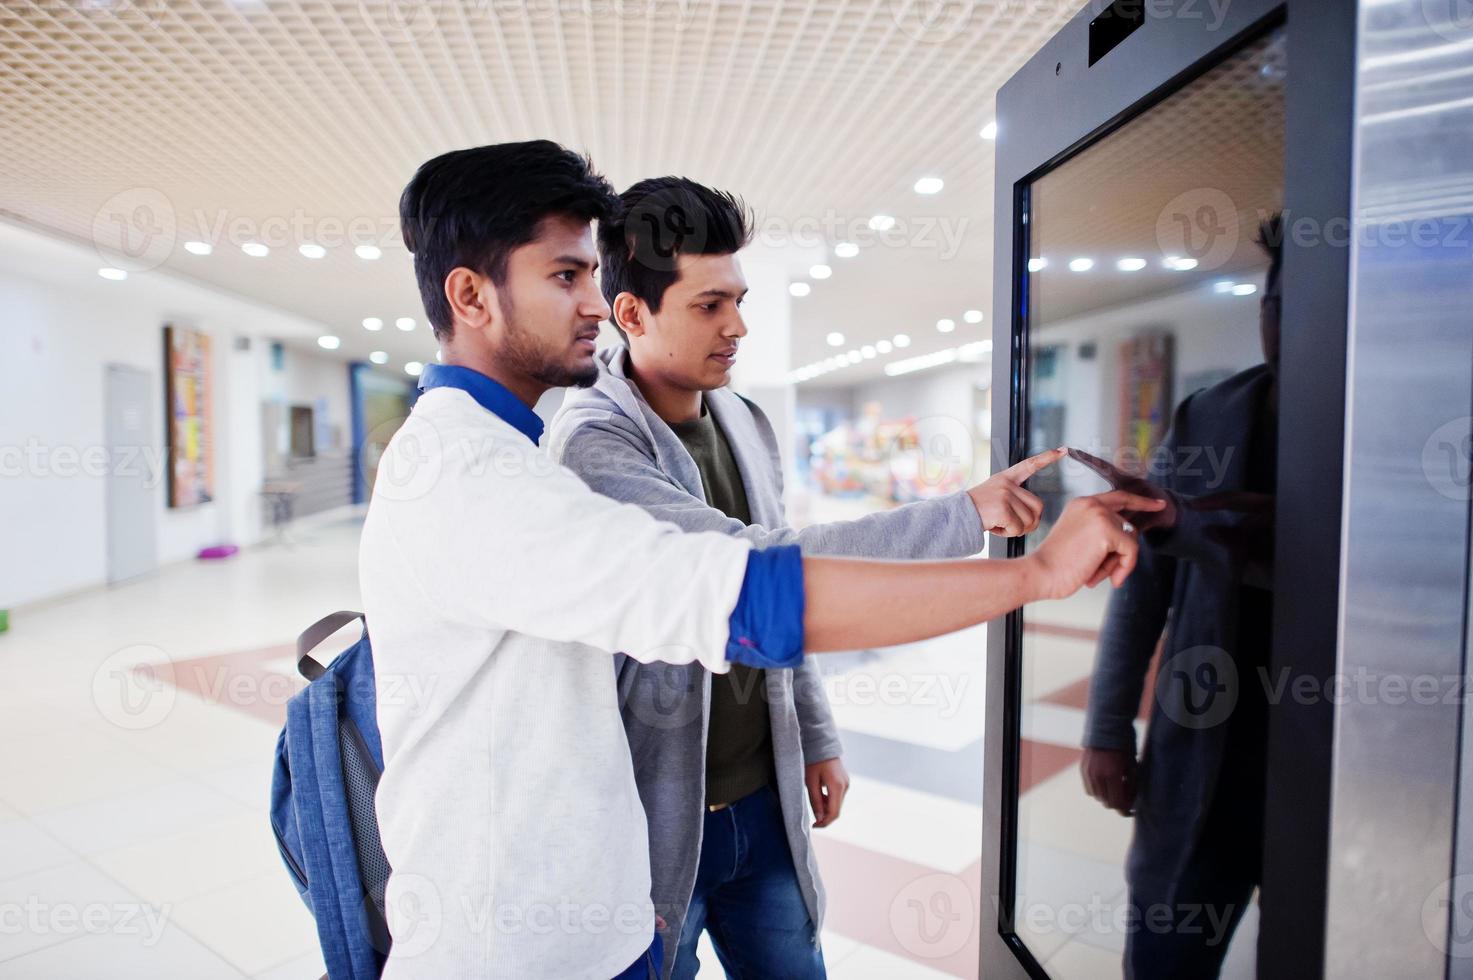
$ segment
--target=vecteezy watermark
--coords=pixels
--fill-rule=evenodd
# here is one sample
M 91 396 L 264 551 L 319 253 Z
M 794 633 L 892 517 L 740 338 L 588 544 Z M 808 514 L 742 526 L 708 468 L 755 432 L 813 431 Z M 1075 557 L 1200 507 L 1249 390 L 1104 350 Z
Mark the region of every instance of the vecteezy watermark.
M 807 686 L 819 683 L 830 706 L 935 708 L 935 717 L 942 719 L 955 717 L 960 711 L 971 681 L 970 675 L 962 674 L 904 671 L 888 671 L 877 674 L 862 670 L 822 675 L 815 681 L 811 676 L 795 677 L 795 692 L 798 697 L 810 696 Z
M 222 209 L 197 209 L 182 215 L 167 195 L 153 187 L 132 187 L 112 195 L 97 208 L 92 221 L 91 238 L 99 256 L 110 265 L 131 272 L 143 272 L 162 266 L 186 240 L 198 240 L 211 247 L 265 246 L 268 250 L 310 245 L 324 249 L 369 246 L 382 250 L 395 247 L 402 242 L 397 215 L 324 215 L 297 209 L 285 214 L 245 215 Z
M 157 267 L 167 260 L 173 250 L 178 230 L 178 222 L 173 204 L 167 196 L 155 188 L 134 187 L 112 195 L 94 213 L 91 232 L 92 240 L 100 258 L 110 265 L 128 272 L 143 272 Z
M 177 696 L 173 661 L 163 649 L 152 645 L 138 644 L 119 649 L 104 659 L 93 674 L 92 691 L 94 706 L 105 719 L 118 727 L 130 730 L 139 730 L 153 727 L 161 723 L 171 712 Z
M 470 477 L 476 479 L 494 476 L 505 478 L 523 477 L 548 478 L 557 476 L 563 470 L 552 457 L 524 439 L 456 432 L 453 438 L 444 437 L 436 423 L 421 414 L 412 413 L 402 420 L 392 420 L 383 426 L 394 426 L 394 433 L 385 446 L 368 439 L 360 449 L 363 461 L 373 461 L 377 468 L 373 491 L 376 498 L 397 501 L 416 500 L 429 493 L 436 487 L 448 460 Z
M 23 445 L 0 445 L 0 478 L 84 478 L 101 479 L 109 475 L 138 481 L 146 488 L 152 489 L 161 485 L 166 472 L 167 452 L 155 446 L 102 446 L 50 445 L 30 436 Z
M 394 956 L 409 959 L 424 954 L 445 936 L 470 937 L 530 935 L 539 937 L 589 935 L 649 935 L 654 924 L 654 908 L 651 902 L 613 904 L 565 899 L 515 903 L 496 900 L 495 896 L 443 895 L 432 879 L 422 875 L 394 870 L 385 892 L 385 914 L 394 942 Z
M 1243 905 L 1181 902 L 1173 903 L 1136 903 L 1129 901 L 1108 900 L 1096 893 L 1084 902 L 1047 903 L 1024 898 L 1013 908 L 1013 920 L 1018 931 L 1036 935 L 1063 934 L 1076 937 L 1085 935 L 1120 936 L 1143 932 L 1155 935 L 1184 935 L 1200 937 L 1207 946 L 1218 946 L 1228 941 L 1235 926 L 1245 909 Z M 994 906 L 1001 906 L 994 898 Z
M 1208 729 L 1224 722 L 1231 716 L 1240 695 L 1238 670 L 1233 658 L 1224 649 L 1209 645 L 1201 645 L 1182 650 L 1161 665 L 1156 678 L 1155 695 L 1163 713 L 1176 724 L 1189 729 Z
M 1473 417 L 1463 416 L 1446 422 L 1433 431 L 1424 444 L 1421 455 L 1422 470 L 1430 486 L 1440 495 L 1456 501 L 1468 501 L 1473 494 Z
M 822 248 L 832 243 L 849 242 L 863 249 L 877 246 L 885 248 L 932 251 L 943 261 L 949 261 L 959 255 L 972 220 L 963 214 L 893 216 L 888 220 L 877 220 L 875 215 L 856 216 L 843 214 L 832 208 L 820 212 L 795 215 L 762 214 L 757 217 L 752 240 L 766 247 Z
M 1221 267 L 1229 261 L 1237 250 L 1240 239 L 1240 219 L 1238 210 L 1231 197 L 1217 188 L 1196 188 L 1178 194 L 1161 209 L 1156 224 L 1156 241 L 1163 255 L 1189 258 L 1195 261 L 1197 269 L 1206 271 Z
M 1466 41 L 1473 37 L 1473 0 L 1420 0 L 1420 12 L 1423 20 L 1432 31 L 1443 39 L 1455 42 Z M 1388 12 L 1395 9 L 1388 4 Z
M 1456 958 L 1467 958 L 1473 955 L 1473 874 L 1462 874 L 1438 883 L 1425 898 L 1421 911 L 1421 919 L 1425 935 L 1438 952 Z
M 46 902 L 34 895 L 21 900 L 0 902 L 0 935 L 52 936 L 65 937 L 83 934 L 94 935 L 107 934 L 125 936 L 141 936 L 141 945 L 147 948 L 155 947 L 162 937 L 172 911 L 169 905 L 156 906 L 137 902 Z
M 961 951 L 972 937 L 978 919 L 973 892 L 959 876 L 938 872 L 913 879 L 896 893 L 889 907 L 889 922 L 892 936 L 912 956 L 928 959 L 949 957 Z

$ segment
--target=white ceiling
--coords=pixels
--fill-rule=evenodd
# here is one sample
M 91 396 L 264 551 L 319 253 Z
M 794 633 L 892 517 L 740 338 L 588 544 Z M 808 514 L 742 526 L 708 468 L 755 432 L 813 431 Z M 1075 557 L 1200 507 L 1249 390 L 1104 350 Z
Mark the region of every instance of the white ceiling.
M 397 362 L 434 356 L 396 221 L 397 196 L 418 163 L 451 147 L 544 136 L 587 151 L 618 187 L 652 174 L 679 173 L 740 193 L 760 212 L 765 241 L 781 245 L 817 233 L 831 245 L 879 211 L 896 216 L 899 243 L 871 243 L 854 259 L 830 259 L 835 275 L 795 302 L 794 365 L 832 352 L 822 338 L 836 328 L 856 345 L 908 331 L 916 354 L 984 335 L 989 326 L 962 324 L 963 309 L 989 309 L 992 144 L 979 138 L 998 87 L 1070 16 L 1076 4 L 905 0 L 3 0 L 0 17 L 0 213 L 109 249 L 109 260 L 142 276 L 155 267 L 196 279 L 318 321 L 342 337 L 344 357 L 384 348 Z M 911 186 L 926 174 L 944 178 L 943 192 L 923 198 Z M 264 259 L 245 256 L 238 245 L 253 238 L 273 246 Z M 196 238 L 214 242 L 213 255 L 193 256 L 182 245 Z M 304 241 L 325 245 L 326 257 L 310 260 L 297 252 Z M 944 315 L 958 320 L 957 334 L 938 335 L 933 322 Z M 383 248 L 377 262 L 354 257 L 358 243 Z M 386 329 L 371 335 L 359 324 L 369 315 L 383 318 Z M 880 370 L 874 361 L 855 367 L 846 382 Z M 412 333 L 393 328 L 399 315 L 420 321 Z

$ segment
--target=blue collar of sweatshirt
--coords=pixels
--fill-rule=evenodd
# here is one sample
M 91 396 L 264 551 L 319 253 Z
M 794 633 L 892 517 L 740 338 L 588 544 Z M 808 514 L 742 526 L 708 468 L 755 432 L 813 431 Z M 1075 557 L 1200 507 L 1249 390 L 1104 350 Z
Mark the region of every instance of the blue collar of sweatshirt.
M 485 409 L 510 424 L 535 444 L 539 443 L 545 424 L 536 413 L 499 382 L 473 369 L 456 365 L 431 364 L 425 366 L 420 376 L 418 387 L 421 392 L 440 387 L 456 388 L 464 391 Z

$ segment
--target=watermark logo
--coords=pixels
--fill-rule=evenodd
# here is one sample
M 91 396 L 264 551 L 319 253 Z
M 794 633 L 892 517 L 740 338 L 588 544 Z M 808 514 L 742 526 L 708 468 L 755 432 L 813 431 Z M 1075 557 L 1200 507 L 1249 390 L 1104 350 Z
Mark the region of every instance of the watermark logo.
M 892 18 L 901 31 L 910 37 L 925 43 L 942 43 L 957 37 L 965 30 L 971 21 L 975 0 L 890 0 L 890 9 Z
M 377 460 L 377 474 L 373 489 L 373 497 L 402 502 L 420 499 L 432 490 L 440 477 L 444 459 L 444 446 L 437 426 L 420 414 L 412 413 L 408 418 L 383 424 L 397 426 L 397 430 Z
M 442 7 L 443 0 L 359 0 L 359 11 L 364 22 L 376 36 L 389 43 L 414 41 L 427 36 L 437 28 Z
M 1473 39 L 1473 0 L 1421 0 L 1421 12 L 1426 23 L 1434 33 L 1448 41 L 1461 42 Z
M 889 918 L 892 935 L 907 952 L 918 958 L 934 959 L 947 957 L 960 952 L 971 938 L 977 918 L 974 899 L 971 892 L 958 876 L 942 873 L 935 873 L 914 879 L 896 894 L 890 905 Z
M 1156 682 L 1156 696 L 1166 716 L 1182 727 L 1195 730 L 1209 729 L 1226 721 L 1231 715 L 1240 693 L 1238 672 L 1232 657 L 1222 648 L 1205 645 L 1182 650 L 1160 666 Z
M 163 264 L 172 252 L 177 235 L 177 216 L 171 201 L 159 189 L 136 187 L 115 194 L 102 204 L 93 216 L 91 237 L 100 258 L 110 265 L 128 272 L 142 272 L 151 270 Z
M 1198 270 L 1208 271 L 1225 265 L 1236 252 L 1240 240 L 1241 224 L 1237 208 L 1227 194 L 1217 188 L 1196 188 L 1177 195 L 1159 213 L 1156 226 L 1156 240 L 1163 255 L 1189 258 L 1196 261 Z
M 1452 500 L 1465 501 L 1470 499 L 1470 487 L 1473 483 L 1473 417 L 1463 416 L 1452 420 L 1440 426 L 1428 437 L 1422 449 L 1421 460 L 1424 476 L 1435 491 Z
M 177 696 L 173 661 L 165 651 L 156 646 L 141 644 L 119 649 L 107 657 L 94 672 L 92 683 L 93 702 L 99 713 L 110 723 L 127 730 L 141 730 L 153 727 L 163 722 L 171 712 Z
M 1473 874 L 1463 874 L 1441 882 L 1427 895 L 1421 910 L 1422 926 L 1429 941 L 1440 953 L 1456 958 L 1466 958 L 1473 955 Z
M 396 957 L 409 958 L 423 954 L 433 946 L 439 937 L 444 925 L 443 905 L 438 890 L 430 879 L 416 874 L 395 872 L 391 877 L 386 890 L 385 903 L 385 916 L 393 942 L 393 952 Z

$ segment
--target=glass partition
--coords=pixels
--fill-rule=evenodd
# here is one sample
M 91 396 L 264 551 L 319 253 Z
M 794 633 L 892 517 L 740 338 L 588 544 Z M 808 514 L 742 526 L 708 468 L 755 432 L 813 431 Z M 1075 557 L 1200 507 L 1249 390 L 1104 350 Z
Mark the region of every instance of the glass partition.
M 1228 949 L 1223 976 L 1251 976 L 1261 812 L 1265 674 L 1270 643 L 1272 521 L 1275 480 L 1278 288 L 1270 263 L 1275 230 L 1260 230 L 1282 204 L 1285 48 L 1281 30 L 1240 49 L 1148 110 L 1031 182 L 1022 208 L 1028 259 L 1022 290 L 1026 347 L 1021 403 L 1029 454 L 1065 444 L 1076 451 L 1030 484 L 1046 501 L 1045 521 L 1024 547 L 1037 546 L 1069 499 L 1115 486 L 1170 499 L 1166 516 L 1136 518 L 1144 532 L 1141 565 L 1121 590 L 1104 584 L 1063 601 L 1027 607 L 1010 680 L 1018 686 L 1013 922 L 1019 939 L 1047 975 L 1057 980 L 1120 976 L 1127 940 L 1167 976 L 1205 975 L 1202 964 Z

